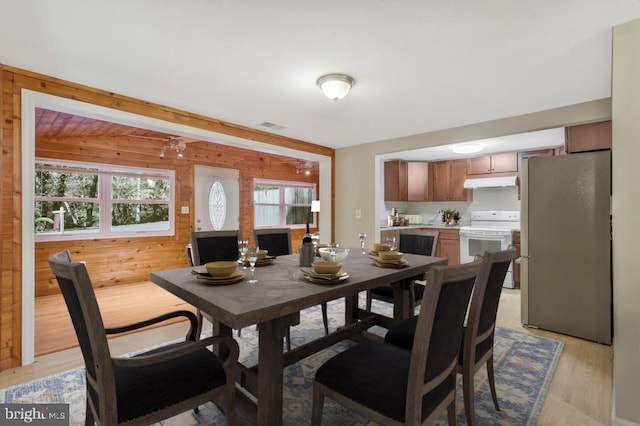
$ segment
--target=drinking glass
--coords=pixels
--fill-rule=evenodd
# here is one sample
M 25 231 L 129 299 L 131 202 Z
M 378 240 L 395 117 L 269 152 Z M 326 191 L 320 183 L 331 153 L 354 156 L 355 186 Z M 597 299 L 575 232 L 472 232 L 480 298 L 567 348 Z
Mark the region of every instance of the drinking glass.
M 335 261 L 336 255 L 336 250 L 339 246 L 339 244 L 337 243 L 330 243 L 329 246 L 329 253 L 332 261 Z
M 387 237 L 386 241 L 390 251 L 395 251 L 396 249 L 396 238 L 393 236 L 389 237 Z
M 360 232 L 359 235 L 359 239 L 363 255 L 364 254 L 366 253 L 364 246 L 366 239 L 366 233 Z
M 248 269 L 245 265 L 246 258 L 248 247 L 248 240 L 238 240 L 239 259 L 238 262 L 242 264 L 242 269 Z
M 257 246 L 251 246 L 247 248 L 247 253 L 249 260 L 251 275 L 251 277 L 248 283 L 253 284 L 258 282 L 254 277 L 255 265 L 257 261 L 258 257 L 259 247 Z

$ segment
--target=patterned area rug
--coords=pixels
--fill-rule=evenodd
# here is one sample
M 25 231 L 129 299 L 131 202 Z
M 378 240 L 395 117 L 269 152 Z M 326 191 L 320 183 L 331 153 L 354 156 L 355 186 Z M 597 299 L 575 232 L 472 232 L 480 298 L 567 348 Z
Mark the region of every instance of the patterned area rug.
M 563 343 L 510 329 L 497 328 L 494 352 L 497 390 L 501 411 L 495 411 L 486 377 L 486 369 L 482 369 L 475 375 L 476 403 L 476 417 L 480 424 L 505 425 L 532 425 L 536 424 L 563 347 Z M 84 409 L 85 387 L 84 368 L 78 368 L 0 390 L 0 403 L 70 403 L 70 425 L 84 425 Z M 284 425 L 306 425 L 310 423 L 312 380 L 317 367 L 334 355 L 355 343 L 344 341 L 290 366 L 285 369 L 283 418 Z M 299 345 L 323 334 L 320 306 L 303 311 L 301 315 L 301 324 L 291 328 L 292 346 Z M 173 426 L 225 424 L 224 417 L 213 404 L 209 402 L 196 415 L 192 410 L 160 423 L 160 425 Z M 324 409 L 323 426 L 363 425 L 373 424 L 326 399 Z M 242 330 L 242 337 L 238 338 L 241 352 L 240 357 L 246 365 L 254 365 L 257 359 L 257 337 L 255 327 L 248 327 Z M 330 329 L 343 325 L 343 303 L 339 301 L 329 302 Z M 462 379 L 458 374 L 457 424 L 464 425 L 466 420 L 462 398 Z M 390 313 L 390 305 L 374 300 L 374 311 Z M 446 425 L 446 413 L 437 423 Z M 371 331 L 382 335 L 383 329 Z

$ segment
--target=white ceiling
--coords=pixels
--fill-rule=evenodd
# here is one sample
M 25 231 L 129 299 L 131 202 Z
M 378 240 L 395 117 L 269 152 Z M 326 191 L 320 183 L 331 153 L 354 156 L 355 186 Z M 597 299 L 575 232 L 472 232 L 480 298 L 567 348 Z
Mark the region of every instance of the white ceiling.
M 355 0 L 351 1 L 249 0 L 116 0 L 106 1 L 68 0 L 0 0 L 0 63 L 21 68 L 301 140 L 337 148 L 433 131 L 610 97 L 611 27 L 640 17 L 640 0 L 463 0 L 451 1 Z M 325 99 L 316 85 L 316 78 L 330 72 L 348 73 L 357 81 L 348 97 L 337 103 Z M 267 120 L 285 128 L 276 131 L 259 125 Z

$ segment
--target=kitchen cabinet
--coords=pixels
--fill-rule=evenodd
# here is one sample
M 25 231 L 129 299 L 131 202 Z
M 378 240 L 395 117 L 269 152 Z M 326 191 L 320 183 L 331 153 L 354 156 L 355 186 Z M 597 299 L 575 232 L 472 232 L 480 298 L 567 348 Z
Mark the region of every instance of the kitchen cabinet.
M 407 162 L 407 201 L 421 202 L 426 201 L 432 201 L 432 191 L 430 188 L 430 183 L 432 186 L 432 179 L 430 179 L 429 174 L 430 168 L 428 162 Z
M 600 122 L 587 124 L 567 127 L 565 129 L 565 141 L 567 153 L 572 153 L 607 149 L 611 149 L 612 145 L 612 128 L 611 121 Z
M 408 201 L 408 189 L 407 185 L 408 181 L 407 166 L 407 161 L 393 160 L 395 161 L 388 161 L 384 163 L 384 201 Z
M 472 201 L 472 191 L 463 187 L 466 176 L 466 170 L 467 162 L 464 158 L 463 160 L 454 160 L 437 162 L 431 163 L 433 170 L 433 201 Z
M 520 288 L 521 274 L 521 268 L 520 264 L 514 261 L 513 266 L 513 273 L 512 275 L 514 284 L 514 288 Z M 520 231 L 514 231 L 512 239 L 513 241 L 513 245 L 516 249 L 516 259 L 520 258 L 521 252 Z
M 516 152 L 505 152 L 475 157 L 467 159 L 467 175 L 508 174 L 512 175 L 518 171 L 518 157 Z

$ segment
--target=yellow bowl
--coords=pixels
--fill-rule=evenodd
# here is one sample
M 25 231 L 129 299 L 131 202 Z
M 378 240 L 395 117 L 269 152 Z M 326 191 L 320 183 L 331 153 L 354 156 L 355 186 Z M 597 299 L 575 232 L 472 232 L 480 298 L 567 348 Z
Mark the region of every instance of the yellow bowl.
M 210 262 L 205 264 L 205 267 L 208 273 L 213 277 L 224 277 L 232 275 L 235 271 L 238 265 L 236 261 L 217 261 L 215 262 Z
M 312 267 L 315 273 L 320 274 L 337 274 L 340 270 L 342 265 L 340 262 L 326 261 L 319 261 L 312 263 Z
M 395 251 L 379 251 L 378 256 L 383 260 L 399 260 L 403 257 L 403 253 Z
M 385 243 L 375 243 L 373 246 L 373 250 L 377 252 L 389 251 L 389 245 Z
M 316 256 L 320 257 L 320 249 L 328 247 L 328 244 L 320 243 L 319 242 L 316 246 Z
M 264 250 L 260 249 L 258 252 L 258 260 L 262 260 L 265 259 L 268 253 L 268 250 Z

